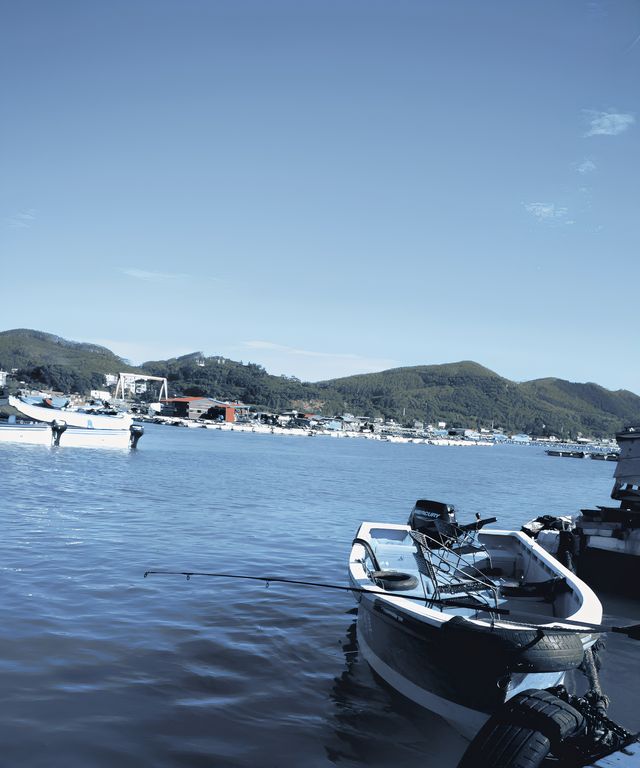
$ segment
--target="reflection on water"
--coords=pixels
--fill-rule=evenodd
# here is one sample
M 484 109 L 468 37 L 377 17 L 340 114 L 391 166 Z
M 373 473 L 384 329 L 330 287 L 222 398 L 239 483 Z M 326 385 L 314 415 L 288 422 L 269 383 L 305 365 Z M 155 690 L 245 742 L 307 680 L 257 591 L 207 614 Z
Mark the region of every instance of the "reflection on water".
M 375 674 L 359 655 L 356 636 L 357 628 L 357 608 L 350 612 L 353 617 L 341 645 L 344 654 L 345 668 L 335 679 L 331 694 L 335 707 L 333 722 L 335 741 L 326 745 L 327 755 L 333 763 L 382 766 L 394 764 L 411 767 L 424 766 L 425 754 L 437 757 L 439 766 L 455 766 L 466 747 L 466 742 L 442 720 L 431 713 L 417 707 L 397 693 Z

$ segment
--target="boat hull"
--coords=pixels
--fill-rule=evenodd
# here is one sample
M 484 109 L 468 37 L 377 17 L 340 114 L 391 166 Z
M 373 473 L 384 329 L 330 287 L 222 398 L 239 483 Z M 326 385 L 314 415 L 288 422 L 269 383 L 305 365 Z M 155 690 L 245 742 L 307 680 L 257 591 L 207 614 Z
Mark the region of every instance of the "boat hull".
M 53 442 L 52 430 L 50 426 L 34 425 L 35 426 L 25 425 L 4 425 L 0 427 L 0 443 L 18 443 L 30 445 L 36 445 L 51 446 Z
M 627 597 L 640 598 L 640 556 L 609 550 L 595 548 L 587 546 L 581 553 L 578 559 L 578 573 L 579 577 L 597 589 Z
M 459 733 L 471 740 L 488 718 L 488 714 L 465 706 L 418 686 L 410 679 L 402 675 L 398 670 L 391 666 L 371 649 L 361 628 L 359 619 L 357 633 L 358 649 L 362 656 L 373 670 L 377 674 L 390 686 L 404 696 L 422 707 L 438 715 L 451 724 Z
M 133 422 L 133 417 L 129 414 L 106 415 L 93 413 L 44 407 L 25 402 L 18 398 L 9 395 L 8 404 L 22 415 L 39 422 L 50 423 L 63 421 L 70 427 L 101 430 L 128 430 Z
M 378 675 L 395 689 L 408 698 L 444 718 L 465 737 L 472 738 L 489 716 L 507 699 L 524 689 L 548 687 L 562 684 L 565 671 L 549 672 L 514 673 L 507 654 L 496 652 L 484 653 L 466 641 L 463 648 L 438 626 L 417 621 L 406 613 L 377 600 L 372 601 L 366 597 L 359 604 L 357 631 L 359 646 L 363 656 Z
M 603 609 L 594 592 L 528 537 L 519 532 L 492 530 L 476 534 L 476 545 L 464 550 L 467 571 L 460 571 L 460 587 L 447 579 L 451 566 L 440 566 L 438 589 L 452 601 L 442 608 L 429 604 L 430 584 L 434 580 L 436 556 L 420 558 L 414 528 L 401 525 L 363 522 L 353 541 L 349 564 L 350 581 L 358 603 L 357 635 L 364 658 L 381 678 L 406 697 L 448 720 L 463 736 L 472 737 L 485 720 L 507 700 L 524 690 L 547 688 L 562 684 L 566 671 L 575 669 L 584 661 L 584 651 L 594 643 L 597 635 L 563 626 L 561 621 L 599 623 Z M 474 610 L 474 595 L 484 592 L 471 578 L 475 565 L 482 566 L 486 560 L 493 563 L 498 593 L 495 620 L 485 611 Z M 521 596 L 523 572 L 532 584 L 558 583 L 560 591 L 553 597 Z M 448 550 L 453 557 L 462 558 L 461 548 Z M 511 619 L 500 619 L 504 609 Z
M 135 438 L 131 430 L 106 430 L 71 428 L 61 429 L 56 430 L 53 425 L 1 425 L 0 430 L 0 443 L 8 443 L 30 445 L 39 445 L 47 447 L 101 448 L 120 449 L 128 449 L 134 447 L 142 432 L 136 432 Z

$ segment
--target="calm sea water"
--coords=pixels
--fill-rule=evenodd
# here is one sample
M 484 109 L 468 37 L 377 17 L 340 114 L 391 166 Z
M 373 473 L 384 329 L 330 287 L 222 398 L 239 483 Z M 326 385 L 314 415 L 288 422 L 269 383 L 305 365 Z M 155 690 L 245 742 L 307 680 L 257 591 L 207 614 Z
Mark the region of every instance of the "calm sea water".
M 502 527 L 518 526 L 538 513 L 566 513 L 609 500 L 613 464 L 547 457 L 541 449 L 528 447 L 452 448 L 321 438 L 295 438 L 151 426 L 136 453 L 0 445 L 1 490 L 0 527 L 0 766 L 223 766 L 236 767 L 333 766 L 402 767 L 455 766 L 466 743 L 437 717 L 415 708 L 376 678 L 357 654 L 354 603 L 350 594 L 220 579 L 143 576 L 146 569 L 211 570 L 346 583 L 346 565 L 352 537 L 362 519 L 404 523 L 416 497 L 429 497 L 457 504 L 461 520 L 496 515 Z M 629 728 L 640 729 L 640 644 L 615 635 L 609 639 L 602 685 L 613 698 L 612 714 Z M 608 598 L 607 611 L 616 618 L 640 620 L 639 606 Z

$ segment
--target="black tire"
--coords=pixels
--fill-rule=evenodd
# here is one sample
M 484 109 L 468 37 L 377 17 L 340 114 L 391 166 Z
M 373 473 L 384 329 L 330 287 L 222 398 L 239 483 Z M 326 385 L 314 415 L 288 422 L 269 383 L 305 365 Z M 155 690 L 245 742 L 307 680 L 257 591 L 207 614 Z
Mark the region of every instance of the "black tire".
M 579 635 L 574 632 L 551 631 L 545 630 L 543 635 L 539 637 L 535 630 L 528 631 L 524 630 L 514 633 L 516 637 L 511 640 L 518 645 L 518 660 L 527 671 L 552 672 L 558 672 L 579 667 L 584 658 L 584 650 Z
M 370 576 L 381 589 L 392 592 L 397 591 L 404 591 L 414 589 L 418 584 L 418 579 L 414 575 L 396 571 L 389 570 L 387 571 L 381 570 L 371 572 Z
M 531 729 L 500 723 L 496 723 L 491 720 L 480 731 L 463 756 L 457 768 L 539 768 L 550 753 L 550 741 L 542 734 Z
M 493 628 L 478 625 L 460 616 L 455 616 L 444 624 L 441 630 L 443 641 L 449 649 L 458 648 L 460 653 L 468 654 L 475 652 L 479 658 L 489 659 L 496 658 L 506 660 L 510 669 L 514 671 L 545 672 L 557 672 L 579 667 L 583 660 L 584 651 L 579 635 L 574 632 L 564 632 L 560 630 L 513 629 Z
M 460 761 L 458 768 L 538 768 L 549 755 L 561 756 L 564 742 L 582 734 L 586 726 L 582 714 L 565 702 L 545 690 L 529 690 L 515 696 L 504 704 L 479 731 Z
M 559 748 L 565 740 L 572 738 L 582 733 L 586 727 L 583 715 L 572 706 L 545 690 L 530 690 L 517 695 L 505 703 L 500 712 L 500 718 L 504 721 L 539 731 L 549 739 L 553 749 Z

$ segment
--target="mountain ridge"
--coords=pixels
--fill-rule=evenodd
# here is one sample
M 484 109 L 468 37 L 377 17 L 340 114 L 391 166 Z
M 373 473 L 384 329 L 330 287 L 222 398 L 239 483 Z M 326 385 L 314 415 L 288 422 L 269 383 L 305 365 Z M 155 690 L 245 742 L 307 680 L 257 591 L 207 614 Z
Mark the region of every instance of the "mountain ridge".
M 242 363 L 219 356 L 205 357 L 199 352 L 133 366 L 103 346 L 71 341 L 42 331 L 16 329 L 0 332 L 0 369 L 17 369 L 21 378 L 33 385 L 82 392 L 104 388 L 104 374 L 131 371 L 167 377 L 171 394 L 203 396 L 209 395 L 228 400 L 240 400 L 271 411 L 293 408 L 332 415 L 347 412 L 374 417 L 390 418 L 407 423 L 417 420 L 430 423 L 445 421 L 450 426 L 494 427 L 537 434 L 553 433 L 560 437 L 575 436 L 580 432 L 597 436 L 610 435 L 628 423 L 640 423 L 640 397 L 627 390 L 608 390 L 594 382 L 576 383 L 554 377 L 545 377 L 524 382 L 514 382 L 473 361 L 466 360 L 444 364 L 409 366 L 315 382 L 303 382 L 294 377 L 272 375 L 257 363 Z

